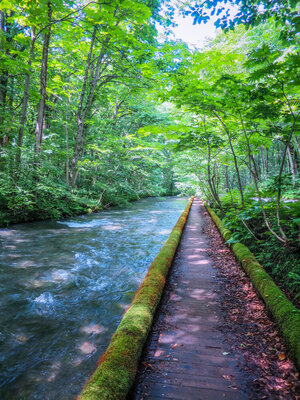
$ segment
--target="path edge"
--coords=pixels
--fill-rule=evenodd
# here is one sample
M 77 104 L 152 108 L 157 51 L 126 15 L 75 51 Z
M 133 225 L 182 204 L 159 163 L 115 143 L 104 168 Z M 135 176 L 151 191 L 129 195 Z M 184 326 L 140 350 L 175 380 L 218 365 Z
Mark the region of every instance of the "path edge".
M 79 400 L 121 400 L 126 398 L 133 383 L 137 372 L 139 360 L 150 329 L 157 306 L 160 301 L 165 284 L 167 274 L 174 258 L 194 197 L 191 197 L 189 201 L 180 217 L 172 230 L 170 235 L 156 257 L 151 264 L 145 277 L 134 296 L 133 300 L 123 316 L 120 323 L 113 336 L 105 352 L 99 359 L 97 368 L 87 382 L 82 392 L 77 398 Z
M 231 248 L 239 262 L 249 277 L 253 285 L 260 296 L 263 300 L 269 312 L 272 316 L 282 336 L 285 341 L 291 356 L 299 372 L 300 370 L 300 311 L 292 304 L 281 290 L 275 283 L 269 274 L 265 271 L 263 267 L 257 260 L 251 251 L 246 246 L 241 243 L 235 243 L 233 244 L 226 244 Z M 230 231 L 225 227 L 220 219 L 212 209 L 206 203 L 205 206 L 216 226 L 225 240 L 228 241 L 232 235 Z

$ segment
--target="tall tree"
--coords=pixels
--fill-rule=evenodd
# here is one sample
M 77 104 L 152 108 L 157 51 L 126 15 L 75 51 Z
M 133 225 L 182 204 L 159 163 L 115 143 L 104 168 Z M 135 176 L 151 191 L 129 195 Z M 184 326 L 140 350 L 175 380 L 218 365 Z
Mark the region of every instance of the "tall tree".
M 86 60 L 85 68 L 78 105 L 77 114 L 77 130 L 75 138 L 74 147 L 70 170 L 70 182 L 71 186 L 75 185 L 78 174 L 78 163 L 84 152 L 84 146 L 87 129 L 87 121 L 92 112 L 98 90 L 102 89 L 110 82 L 116 80 L 121 82 L 135 70 L 141 56 L 141 52 L 146 49 L 145 54 L 147 54 L 146 46 L 151 44 L 149 32 L 145 29 L 149 24 L 149 18 L 151 15 L 151 9 L 142 2 L 128 2 L 124 3 L 113 2 L 108 5 L 102 4 L 99 9 L 95 14 L 95 18 L 99 14 L 103 19 L 103 23 L 99 28 L 96 24 L 92 29 L 92 35 Z M 138 70 L 136 70 L 134 80 L 139 74 Z
M 40 97 L 37 114 L 37 120 L 35 130 L 35 153 L 38 159 L 39 158 L 41 150 L 42 139 L 44 126 L 45 113 L 45 109 L 47 94 L 47 81 L 48 59 L 49 49 L 51 30 L 52 6 L 51 2 L 47 0 L 47 12 L 48 26 L 45 31 L 44 35 L 44 39 L 42 57 L 41 67 L 40 82 Z

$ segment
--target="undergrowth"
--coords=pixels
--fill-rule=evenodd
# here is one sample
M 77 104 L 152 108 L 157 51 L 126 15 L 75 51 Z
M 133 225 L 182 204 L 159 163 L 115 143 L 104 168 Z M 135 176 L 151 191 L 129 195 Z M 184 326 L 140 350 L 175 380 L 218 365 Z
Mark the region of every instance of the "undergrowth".
M 300 243 L 299 239 L 300 213 L 300 202 L 296 197 L 299 187 L 291 188 L 291 185 L 286 183 L 283 187 L 284 190 L 282 198 L 280 210 L 281 224 L 289 240 L 288 244 L 284 246 L 275 238 L 267 228 L 261 212 L 261 207 L 252 187 L 245 188 L 245 207 L 241 208 L 240 197 L 238 191 L 233 191 L 221 196 L 222 206 L 225 212 L 225 217 L 215 206 L 215 210 L 224 224 L 233 234 L 230 243 L 241 242 L 245 244 L 255 255 L 258 260 L 277 283 L 282 288 L 293 302 L 298 306 L 300 305 L 300 264 L 299 255 Z M 276 194 L 270 180 L 262 186 L 262 194 L 264 207 L 266 214 L 273 229 L 277 231 L 277 225 L 275 217 L 276 213 Z
M 115 205 L 125 205 L 132 201 L 145 197 L 164 196 L 176 194 L 163 187 L 154 185 L 150 183 L 146 184 L 140 189 L 138 189 L 128 182 L 120 180 L 112 185 L 103 182 L 97 181 L 92 184 L 85 182 L 77 188 L 72 188 L 64 181 L 62 177 L 41 170 L 37 170 L 32 168 L 18 174 L 17 178 L 12 175 L 0 173 L 0 227 L 4 227 L 14 223 L 26 222 L 38 220 L 55 219 L 73 216 L 100 210 Z M 101 196 L 101 202 L 98 201 Z

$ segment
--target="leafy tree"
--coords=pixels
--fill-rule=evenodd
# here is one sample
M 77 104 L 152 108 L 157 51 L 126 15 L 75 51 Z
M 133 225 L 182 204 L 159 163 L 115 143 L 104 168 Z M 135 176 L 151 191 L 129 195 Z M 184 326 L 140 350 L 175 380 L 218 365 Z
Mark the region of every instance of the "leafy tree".
M 234 29 L 235 26 L 241 24 L 247 27 L 257 26 L 271 18 L 275 19 L 278 25 L 282 26 L 282 37 L 289 38 L 295 37 L 295 35 L 299 30 L 299 17 L 297 8 L 298 0 L 263 0 L 259 1 L 253 0 L 205 0 L 201 1 L 194 1 L 184 13 L 192 16 L 194 20 L 194 24 L 205 22 L 206 24 L 210 17 L 216 16 L 215 26 L 220 27 L 226 32 L 230 29 Z M 232 11 L 232 7 L 238 8 L 237 12 Z
M 143 197 L 197 192 L 210 201 L 234 233 L 233 240 L 244 240 L 261 257 L 268 253 L 268 266 L 280 280 L 289 274 L 290 287 L 296 288 L 294 252 L 297 248 L 299 202 L 294 201 L 299 189 L 299 169 L 300 165 L 298 79 L 297 6 L 295 1 L 203 1 L 188 3 L 193 7 L 185 12 L 192 15 L 195 23 L 204 22 L 212 15 L 216 20 L 216 25 L 228 32 L 221 34 L 203 50 L 192 50 L 180 41 L 157 42 L 157 24 L 162 24 L 167 31 L 173 23 L 174 4 L 168 1 L 128 0 L 97 1 L 42 0 L 38 2 L 13 0 L 1 0 L 0 5 L 0 218 L 1 224 L 45 218 L 56 218 L 100 209 Z M 284 273 L 276 260 L 277 255 L 279 261 L 292 260 Z M 228 6 L 240 7 L 233 18 L 227 10 Z M 266 251 L 268 243 L 272 251 Z

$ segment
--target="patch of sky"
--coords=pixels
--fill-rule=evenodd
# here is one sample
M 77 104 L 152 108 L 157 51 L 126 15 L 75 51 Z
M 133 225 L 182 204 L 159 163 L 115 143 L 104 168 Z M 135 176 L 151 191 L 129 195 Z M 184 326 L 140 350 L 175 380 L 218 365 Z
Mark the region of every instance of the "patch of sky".
M 215 15 L 211 16 L 206 23 L 197 24 L 193 25 L 193 18 L 189 15 L 183 15 L 183 14 L 176 0 L 172 2 L 175 8 L 173 20 L 175 26 L 169 27 L 167 31 L 162 27 L 158 25 L 157 27 L 158 33 L 158 38 L 161 43 L 165 42 L 167 39 L 172 40 L 180 40 L 184 42 L 192 49 L 200 49 L 204 48 L 221 32 L 221 28 L 216 28 L 214 24 L 216 20 L 226 14 L 227 9 L 231 19 L 238 13 L 238 6 L 222 3 L 220 3 L 220 7 L 224 7 L 225 9 L 218 17 Z M 162 10 L 162 14 L 163 16 L 166 10 Z M 187 10 L 187 5 L 184 9 Z

